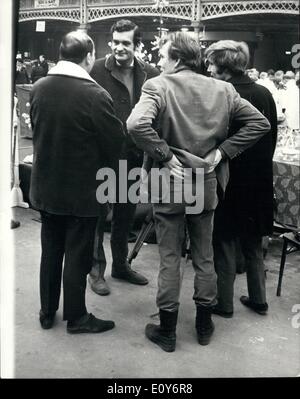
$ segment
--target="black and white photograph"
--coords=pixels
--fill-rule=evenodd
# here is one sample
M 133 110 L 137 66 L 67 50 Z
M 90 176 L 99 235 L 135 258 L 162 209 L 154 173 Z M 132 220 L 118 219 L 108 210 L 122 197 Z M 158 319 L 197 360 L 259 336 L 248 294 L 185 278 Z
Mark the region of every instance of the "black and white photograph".
M 0 102 L 1 149 L 0 246 L 1 286 L 1 380 L 99 380 L 99 393 L 103 398 L 198 397 L 202 382 L 281 378 L 300 381 L 300 178 L 299 75 L 300 71 L 299 0 L 2 0 L 0 6 L 1 97 Z

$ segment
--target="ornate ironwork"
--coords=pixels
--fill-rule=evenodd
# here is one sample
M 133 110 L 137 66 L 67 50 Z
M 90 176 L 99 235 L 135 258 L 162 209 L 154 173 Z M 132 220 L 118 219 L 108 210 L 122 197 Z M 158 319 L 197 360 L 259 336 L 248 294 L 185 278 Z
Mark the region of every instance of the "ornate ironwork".
M 87 0 L 80 0 L 80 20 L 81 24 L 87 24 L 88 20 L 87 2 Z
M 60 8 L 58 9 L 46 9 L 19 11 L 19 22 L 33 20 L 43 19 L 60 20 L 64 20 L 72 22 L 80 22 L 80 8 L 68 8 L 64 9 Z
M 200 0 L 192 0 L 192 14 L 191 21 L 199 21 L 201 17 L 201 5 L 202 1 Z
M 259 1 L 231 1 L 211 2 L 205 1 L 201 2 L 202 6 L 202 20 L 206 20 L 216 18 L 228 16 L 243 15 L 248 14 L 267 13 L 274 14 L 278 13 L 283 14 L 299 14 L 299 0 L 292 0 L 288 1 L 282 0 L 269 0 L 265 1 L 261 0 Z
M 160 16 L 160 10 L 152 7 L 152 5 L 136 5 L 138 6 L 110 7 L 96 7 L 88 9 L 89 16 L 88 18 L 89 22 L 107 19 L 118 16 L 122 17 L 143 16 Z M 187 20 L 191 20 L 192 14 L 192 9 L 191 4 L 171 4 L 168 6 L 164 6 L 162 16 L 165 17 L 178 18 Z
M 242 15 L 262 13 L 275 14 L 299 14 L 299 0 L 258 0 L 254 1 L 248 0 L 238 1 L 223 1 L 187 0 L 179 2 L 170 0 L 170 4 L 163 9 L 163 17 L 176 18 L 192 21 L 203 21 L 228 16 Z M 26 4 L 26 8 L 22 9 L 22 4 L 19 14 L 19 21 L 42 19 L 65 20 L 79 23 L 83 21 L 92 22 L 116 17 L 149 16 L 160 16 L 160 10 L 153 8 L 153 2 L 136 4 L 128 0 L 128 4 L 122 1 L 122 5 L 118 0 L 110 5 L 100 6 L 87 6 L 87 18 L 83 18 L 83 9 L 82 5 L 89 0 L 83 0 L 76 7 L 75 0 L 72 6 L 56 8 L 41 9 L 27 8 L 29 3 L 22 3 Z

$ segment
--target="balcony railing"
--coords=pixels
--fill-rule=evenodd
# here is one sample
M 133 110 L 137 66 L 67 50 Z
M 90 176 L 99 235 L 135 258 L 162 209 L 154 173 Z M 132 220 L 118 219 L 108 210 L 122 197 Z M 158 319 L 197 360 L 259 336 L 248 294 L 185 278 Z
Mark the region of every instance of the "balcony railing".
M 91 7 L 102 6 L 125 6 L 136 5 L 134 6 L 141 5 L 154 5 L 156 2 L 156 0 L 87 0 L 87 4 Z M 59 7 L 65 8 L 70 7 L 80 7 L 80 0 L 59 0 Z M 20 0 L 20 10 L 35 9 L 35 0 Z M 187 4 L 191 4 L 193 0 L 169 0 L 170 3 L 174 4 L 178 3 Z
M 94 7 L 98 5 L 101 6 L 108 6 L 117 5 L 115 6 L 122 5 L 126 6 L 135 5 L 154 5 L 156 2 L 156 0 L 87 0 L 88 2 L 88 6 Z M 171 4 L 180 3 L 185 4 L 187 3 L 191 4 L 193 0 L 169 0 L 170 5 Z
M 203 21 L 226 16 L 243 15 L 264 13 L 275 14 L 299 14 L 299 0 L 293 0 L 201 0 L 201 13 Z M 112 17 L 116 15 L 153 15 L 153 6 L 157 0 L 87 0 L 89 19 L 91 22 Z M 20 16 L 19 20 L 29 20 L 44 17 L 50 19 L 63 19 L 76 21 L 81 19 L 80 0 L 58 0 L 59 7 L 35 8 L 35 0 L 20 0 Z M 169 0 L 169 5 L 164 8 L 164 15 L 193 20 L 197 20 L 199 10 L 193 0 Z

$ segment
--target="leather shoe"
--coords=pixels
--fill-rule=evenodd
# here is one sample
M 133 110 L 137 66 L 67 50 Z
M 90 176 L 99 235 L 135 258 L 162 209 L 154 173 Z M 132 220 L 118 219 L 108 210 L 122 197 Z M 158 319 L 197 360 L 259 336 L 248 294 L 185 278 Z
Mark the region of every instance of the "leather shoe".
M 127 262 L 124 266 L 120 267 L 115 267 L 113 264 L 112 269 L 112 271 L 111 276 L 114 278 L 124 280 L 130 283 L 138 285 L 146 285 L 149 283 L 148 279 L 144 277 L 144 276 L 137 272 L 133 271 L 128 263 Z
M 241 296 L 240 299 L 241 303 L 247 307 L 251 309 L 257 313 L 261 315 L 266 315 L 268 310 L 268 305 L 267 303 L 259 304 L 253 302 L 246 296 Z
M 55 317 L 55 313 L 47 314 L 40 310 L 39 315 L 39 320 L 42 328 L 45 329 L 49 329 L 53 327 Z
M 104 278 L 99 277 L 98 280 L 93 278 L 90 275 L 88 279 L 92 290 L 97 294 L 103 296 L 109 295 L 110 294 L 110 290 Z
M 90 314 L 86 314 L 80 318 L 76 320 L 67 322 L 67 332 L 71 334 L 88 333 L 99 333 L 110 330 L 110 329 L 114 328 L 115 324 L 113 321 L 107 320 L 103 320 L 96 318 L 91 312 Z
M 20 222 L 19 221 L 11 220 L 10 228 L 13 229 L 18 228 L 20 226 Z
M 217 306 L 212 307 L 212 311 L 211 309 L 212 314 L 215 314 L 220 316 L 224 318 L 232 318 L 233 316 L 233 312 L 227 312 L 222 310 Z

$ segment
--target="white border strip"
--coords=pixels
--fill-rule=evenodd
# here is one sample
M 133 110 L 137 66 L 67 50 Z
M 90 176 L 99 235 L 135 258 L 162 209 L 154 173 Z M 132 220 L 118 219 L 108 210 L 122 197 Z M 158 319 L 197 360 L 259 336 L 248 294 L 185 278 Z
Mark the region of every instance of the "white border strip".
M 0 307 L 1 350 L 1 378 L 14 378 L 14 279 L 14 269 L 12 237 L 12 232 L 10 229 L 11 214 L 10 201 L 10 162 L 11 122 L 11 110 L 12 90 L 11 73 L 12 29 L 12 0 L 2 0 L 0 3 L 0 57 L 4 62 L 0 62 L 1 89 L 0 104 L 0 207 L 0 288 L 1 286 Z

